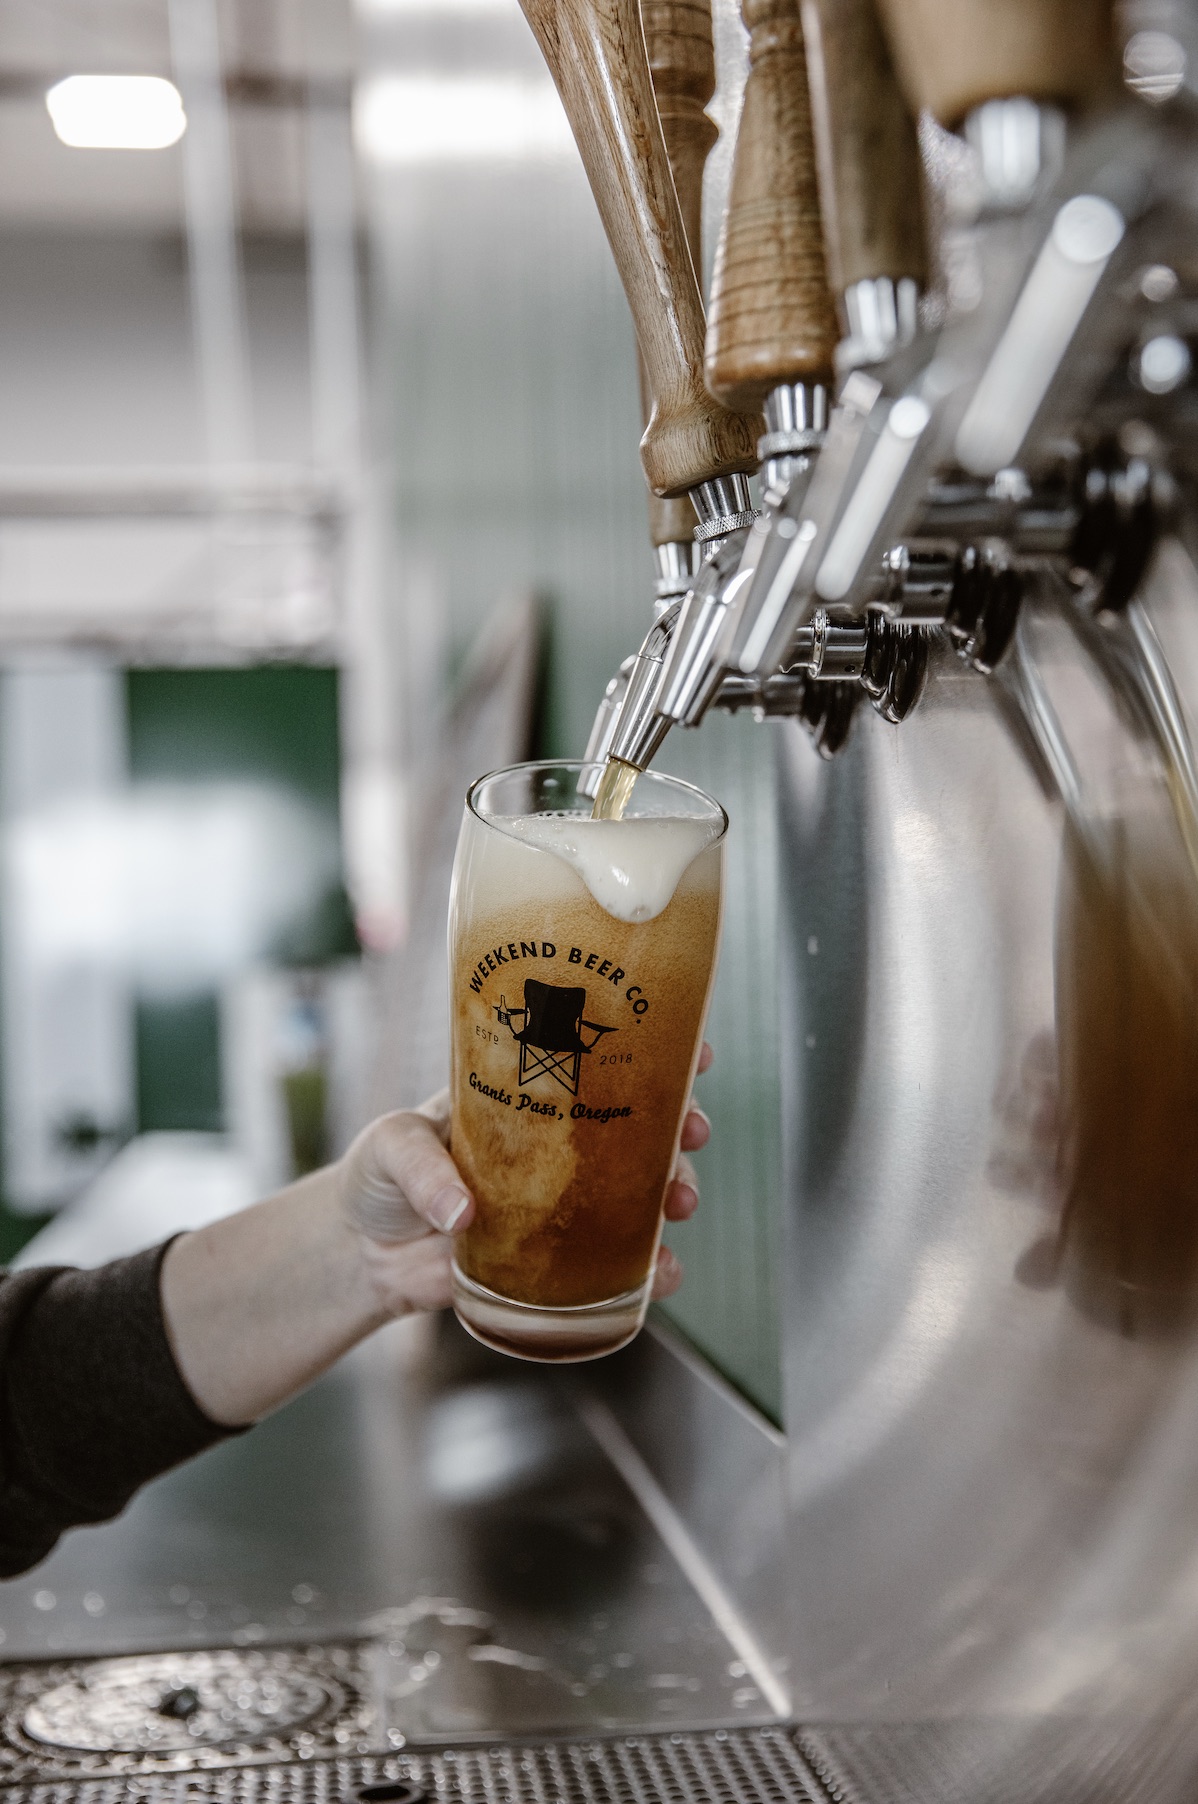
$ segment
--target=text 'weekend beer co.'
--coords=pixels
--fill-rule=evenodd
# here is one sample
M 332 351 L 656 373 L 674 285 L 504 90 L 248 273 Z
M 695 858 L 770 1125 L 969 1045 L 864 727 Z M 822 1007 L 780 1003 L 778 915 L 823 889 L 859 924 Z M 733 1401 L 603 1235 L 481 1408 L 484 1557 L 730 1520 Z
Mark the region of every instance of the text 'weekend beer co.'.
M 639 779 L 628 815 L 620 821 L 593 821 L 578 788 L 582 765 L 525 765 L 479 780 L 468 796 L 455 869 L 450 918 L 451 1011 L 453 1034 L 453 1153 L 478 1203 L 475 1221 L 458 1243 L 454 1307 L 469 1330 L 493 1346 L 532 1358 L 568 1360 L 598 1356 L 629 1340 L 644 1321 L 663 1208 L 695 1067 L 718 947 L 726 818 L 717 804 L 690 786 L 652 772 Z

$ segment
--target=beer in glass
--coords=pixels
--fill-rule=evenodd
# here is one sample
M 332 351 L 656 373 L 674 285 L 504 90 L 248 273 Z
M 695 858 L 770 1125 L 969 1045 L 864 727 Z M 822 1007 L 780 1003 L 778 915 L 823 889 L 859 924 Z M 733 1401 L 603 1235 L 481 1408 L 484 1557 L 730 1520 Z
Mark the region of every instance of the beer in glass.
M 666 1189 L 675 1163 L 713 979 L 721 916 L 725 815 L 721 806 L 687 783 L 650 771 L 638 776 L 624 819 L 594 821 L 578 783 L 588 765 L 534 762 L 484 777 L 468 793 L 454 872 L 449 929 L 452 1041 L 452 1153 L 476 1201 L 475 1219 L 456 1244 L 453 1305 L 473 1336 L 507 1353 L 538 1360 L 575 1361 L 607 1354 L 638 1333 L 649 1301 Z

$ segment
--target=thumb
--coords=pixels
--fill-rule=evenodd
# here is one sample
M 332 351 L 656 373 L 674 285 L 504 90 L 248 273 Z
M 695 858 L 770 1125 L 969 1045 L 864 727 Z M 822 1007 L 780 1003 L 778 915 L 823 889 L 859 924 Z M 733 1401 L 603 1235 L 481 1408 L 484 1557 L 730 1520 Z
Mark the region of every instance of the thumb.
M 372 1239 L 389 1245 L 411 1240 L 433 1231 L 448 1233 L 462 1231 L 473 1217 L 473 1201 L 444 1143 L 448 1128 L 448 1112 L 440 1095 L 416 1110 L 402 1111 L 381 1118 L 362 1132 L 344 1157 L 341 1188 L 344 1207 L 353 1224 Z

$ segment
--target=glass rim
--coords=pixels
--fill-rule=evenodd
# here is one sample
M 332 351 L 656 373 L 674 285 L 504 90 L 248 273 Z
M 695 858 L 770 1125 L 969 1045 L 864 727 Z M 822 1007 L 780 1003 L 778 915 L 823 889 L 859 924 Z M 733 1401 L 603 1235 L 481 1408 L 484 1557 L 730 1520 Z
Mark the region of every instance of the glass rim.
M 489 818 L 476 806 L 476 794 L 484 784 L 498 778 L 526 772 L 565 769 L 580 772 L 602 768 L 603 761 L 580 758 L 527 759 L 509 766 L 498 767 L 477 777 L 467 789 L 465 800 L 467 811 L 482 824 L 502 832 L 494 817 Z M 719 844 L 727 834 L 730 822 L 727 812 L 719 801 L 695 784 L 671 774 L 651 769 L 637 772 L 638 777 L 645 776 L 688 792 L 699 798 L 716 812 L 720 823 L 719 831 L 709 844 Z

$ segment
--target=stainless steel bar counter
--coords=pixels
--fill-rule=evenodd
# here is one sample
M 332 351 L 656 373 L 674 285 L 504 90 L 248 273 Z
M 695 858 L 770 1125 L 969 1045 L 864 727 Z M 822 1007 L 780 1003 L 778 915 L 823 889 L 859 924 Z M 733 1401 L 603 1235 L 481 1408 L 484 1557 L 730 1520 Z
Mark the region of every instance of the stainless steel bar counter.
M 772 1721 L 781 1687 L 740 1612 L 630 1442 L 615 1413 L 590 1385 L 487 1354 L 446 1318 L 397 1323 L 273 1418 L 150 1486 L 116 1524 L 73 1532 L 38 1570 L 5 1586 L 0 1606 L 6 1660 L 26 1663 L 192 1649 L 229 1650 L 225 1690 L 235 1698 L 255 1671 L 275 1674 L 276 1718 L 262 1717 L 280 1753 L 349 1746 L 362 1751 L 444 1738 Z M 102 1758 L 106 1713 L 124 1721 L 131 1707 L 92 1691 L 90 1704 L 60 1700 L 61 1729 Z M 148 1723 L 118 1731 L 148 1749 L 199 1749 L 192 1718 L 148 1714 Z M 34 1765 L 9 1748 L 0 1754 L 12 1777 Z M 337 1695 L 312 1721 L 312 1684 Z M 609 1455 L 612 1447 L 641 1496 L 635 1495 Z

